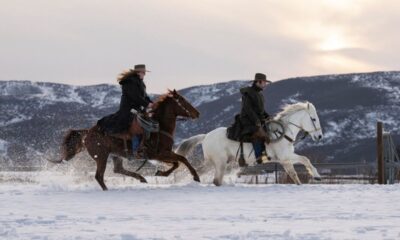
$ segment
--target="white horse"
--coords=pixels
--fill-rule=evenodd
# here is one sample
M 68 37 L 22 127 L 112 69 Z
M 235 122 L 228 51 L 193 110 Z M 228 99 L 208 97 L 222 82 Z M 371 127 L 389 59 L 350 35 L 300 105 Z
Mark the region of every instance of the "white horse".
M 300 163 L 304 165 L 311 176 L 317 180 L 321 179 L 320 175 L 307 157 L 299 155 L 294 152 L 294 141 L 301 130 L 308 132 L 314 141 L 318 141 L 322 139 L 323 135 L 316 109 L 312 103 L 306 102 L 302 102 L 286 106 L 274 119 L 282 122 L 285 129 L 285 137 L 275 143 L 266 144 L 266 150 L 269 160 L 263 162 L 277 162 L 281 164 L 286 172 L 296 184 L 301 184 L 293 165 L 296 163 Z M 228 128 L 220 127 L 206 134 L 200 134 L 187 139 L 180 143 L 176 151 L 176 153 L 186 157 L 195 146 L 202 143 L 204 158 L 205 161 L 211 161 L 215 171 L 214 184 L 219 187 L 222 183 L 223 177 L 228 163 L 236 160 L 238 153 L 239 142 L 233 141 L 227 138 L 226 133 Z M 251 143 L 243 143 L 243 150 L 246 162 L 250 165 L 254 165 L 256 161 L 252 145 Z

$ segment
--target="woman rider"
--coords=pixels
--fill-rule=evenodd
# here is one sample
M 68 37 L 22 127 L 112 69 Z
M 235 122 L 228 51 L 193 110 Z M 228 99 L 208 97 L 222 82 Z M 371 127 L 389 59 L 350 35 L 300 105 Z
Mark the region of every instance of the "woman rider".
M 152 103 L 146 91 L 146 86 L 143 80 L 147 71 L 144 64 L 139 64 L 134 66 L 134 69 L 131 69 L 122 73 L 118 79 L 117 79 L 122 89 L 122 93 L 119 110 L 115 113 L 100 119 L 97 124 L 103 132 L 110 135 L 124 133 L 128 131 L 135 116 L 130 110 L 134 109 L 138 112 L 145 112 L 147 108 L 151 108 Z M 132 139 L 132 148 L 134 154 L 140 146 L 142 135 L 135 135 Z

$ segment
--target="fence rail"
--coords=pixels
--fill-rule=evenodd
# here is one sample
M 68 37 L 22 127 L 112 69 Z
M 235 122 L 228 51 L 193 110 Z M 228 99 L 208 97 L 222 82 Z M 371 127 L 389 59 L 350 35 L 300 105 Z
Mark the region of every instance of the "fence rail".
M 352 176 L 346 177 L 324 176 L 325 179 L 338 179 L 361 180 L 376 180 L 380 184 L 392 184 L 399 180 L 400 170 L 400 160 L 393 140 L 390 133 L 384 131 L 384 127 L 382 122 L 377 122 L 377 146 L 377 161 L 374 163 L 359 162 L 343 163 L 312 163 L 320 172 L 325 169 L 330 170 L 346 170 L 355 169 L 359 172 L 369 173 L 369 176 L 364 176 L 356 177 Z M 245 175 L 257 175 L 271 173 L 275 173 L 275 178 L 277 183 L 277 173 L 284 171 L 283 167 L 277 163 L 267 163 L 259 165 L 247 167 L 237 174 L 240 176 Z M 303 172 L 307 169 L 302 165 L 294 165 L 296 172 Z
M 353 162 L 351 163 L 313 163 L 313 166 L 316 167 L 318 171 L 324 170 L 347 169 L 356 169 L 375 170 L 377 165 L 373 163 L 361 162 Z M 264 163 L 266 164 L 261 164 L 253 166 L 250 166 L 242 170 L 238 175 L 257 175 L 267 173 L 271 173 L 275 172 L 284 171 L 283 167 L 278 163 Z M 305 172 L 306 170 L 304 166 L 299 164 L 295 164 L 294 167 L 297 172 Z

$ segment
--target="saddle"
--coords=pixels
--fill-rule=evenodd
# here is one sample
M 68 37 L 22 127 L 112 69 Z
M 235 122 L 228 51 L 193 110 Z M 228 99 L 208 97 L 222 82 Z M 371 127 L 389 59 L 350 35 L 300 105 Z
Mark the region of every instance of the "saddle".
M 240 143 L 239 146 L 238 152 L 239 156 L 239 165 L 242 166 L 246 166 L 243 150 L 243 143 L 252 143 L 254 140 L 259 139 L 268 143 L 270 142 L 270 138 L 269 138 L 267 133 L 267 129 L 264 125 L 262 128 L 258 128 L 254 133 L 250 134 L 242 134 L 242 130 L 243 128 L 242 124 L 240 120 L 240 115 L 238 114 L 236 115 L 235 116 L 235 120 L 233 124 L 229 127 L 227 129 L 227 138 L 231 140 L 236 141 Z M 261 159 L 257 159 L 257 163 L 261 163 L 262 161 Z
M 264 140 L 264 139 L 266 135 L 265 128 L 261 128 L 256 130 L 254 133 L 248 134 L 242 134 L 243 126 L 240 120 L 240 114 L 236 114 L 238 115 L 235 115 L 235 120 L 233 124 L 229 127 L 227 129 L 227 138 L 231 140 L 243 143 L 250 143 L 254 141 L 252 140 L 259 139 Z
M 227 138 L 234 141 L 243 142 L 250 142 L 250 139 L 246 138 L 242 135 L 242 131 L 243 127 L 240 120 L 240 114 L 235 115 L 235 116 L 233 124 L 227 128 Z
M 159 130 L 159 123 L 155 121 L 141 113 L 139 113 L 135 110 L 133 108 L 132 112 L 134 115 L 134 117 L 128 130 L 124 132 L 120 133 L 113 134 L 109 134 L 110 136 L 121 139 L 125 141 L 132 139 L 133 136 L 138 135 L 144 135 L 148 138 L 152 132 L 158 132 Z

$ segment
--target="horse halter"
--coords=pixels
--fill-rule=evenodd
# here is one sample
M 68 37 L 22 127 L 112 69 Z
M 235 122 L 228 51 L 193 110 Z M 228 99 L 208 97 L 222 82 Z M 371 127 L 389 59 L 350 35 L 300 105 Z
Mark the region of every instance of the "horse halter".
M 310 131 L 307 132 L 316 132 L 321 130 L 321 128 L 317 128 L 316 123 L 315 125 L 316 119 L 310 116 L 312 115 L 309 113 L 310 117 L 310 119 L 314 127 L 314 130 Z
M 178 104 L 178 106 L 188 114 L 188 117 L 183 117 L 180 119 L 178 120 L 188 120 L 191 116 L 191 114 L 189 110 L 186 110 L 188 109 L 184 106 L 183 105 L 180 101 L 180 100 L 174 97 L 171 98 Z
M 307 108 L 307 112 L 309 115 L 311 122 L 314 127 L 314 130 L 310 131 L 306 131 L 309 132 L 316 132 L 321 130 L 320 126 L 319 128 L 318 128 L 315 123 L 317 121 L 316 118 L 314 118 L 312 117 L 310 112 L 308 111 L 310 108 L 310 103 L 308 103 Z
M 307 109 L 306 113 L 307 112 L 310 118 L 310 120 L 314 128 L 314 130 L 307 130 L 291 122 L 287 122 L 290 124 L 294 126 L 295 126 L 301 130 L 305 131 L 307 134 L 311 132 L 312 134 L 312 132 L 316 132 L 321 130 L 321 128 L 318 128 L 315 123 L 317 119 L 312 117 L 310 112 Z M 308 104 L 308 108 L 309 110 L 309 106 Z

